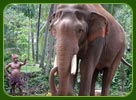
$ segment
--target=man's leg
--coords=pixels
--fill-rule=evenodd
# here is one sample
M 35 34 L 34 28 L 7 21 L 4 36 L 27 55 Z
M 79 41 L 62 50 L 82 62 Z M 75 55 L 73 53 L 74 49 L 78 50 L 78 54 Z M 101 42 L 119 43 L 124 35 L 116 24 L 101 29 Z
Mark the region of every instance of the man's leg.
M 22 96 L 23 96 L 23 93 L 21 87 L 22 86 L 18 86 L 19 91 L 19 95 Z
M 19 90 L 19 95 L 22 96 L 23 96 L 22 87 L 22 81 L 19 77 L 18 81 L 17 86 Z
M 15 96 L 15 85 L 13 85 L 15 84 L 11 85 L 12 95 Z

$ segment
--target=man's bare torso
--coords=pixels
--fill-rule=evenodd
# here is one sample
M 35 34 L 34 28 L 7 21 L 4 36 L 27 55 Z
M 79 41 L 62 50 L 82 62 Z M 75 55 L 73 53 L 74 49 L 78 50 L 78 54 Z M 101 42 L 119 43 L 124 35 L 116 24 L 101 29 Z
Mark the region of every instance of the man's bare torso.
M 20 73 L 21 63 L 19 62 L 14 63 L 16 62 L 12 62 L 11 64 L 10 62 L 11 68 L 11 77 L 20 77 Z

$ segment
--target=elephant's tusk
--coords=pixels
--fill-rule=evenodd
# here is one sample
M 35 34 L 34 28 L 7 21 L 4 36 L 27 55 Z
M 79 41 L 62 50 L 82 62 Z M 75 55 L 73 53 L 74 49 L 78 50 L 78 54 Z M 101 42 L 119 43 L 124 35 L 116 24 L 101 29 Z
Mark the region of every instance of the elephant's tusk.
M 57 56 L 55 54 L 54 66 L 52 67 L 57 67 Z
M 53 68 L 57 67 L 57 56 L 55 55 L 54 65 Z M 56 77 L 57 73 L 57 72 L 55 72 L 54 74 Z
M 71 74 L 74 75 L 76 74 L 77 66 L 77 55 L 74 55 L 72 59 L 71 66 Z

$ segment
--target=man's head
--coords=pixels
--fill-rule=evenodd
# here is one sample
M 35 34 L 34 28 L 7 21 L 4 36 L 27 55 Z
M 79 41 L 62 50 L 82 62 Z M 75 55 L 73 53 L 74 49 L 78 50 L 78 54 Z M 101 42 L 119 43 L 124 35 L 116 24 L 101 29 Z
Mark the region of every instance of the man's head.
M 16 54 L 14 54 L 13 56 L 12 54 L 12 58 L 14 62 L 17 62 L 18 61 L 18 57 L 20 57 Z

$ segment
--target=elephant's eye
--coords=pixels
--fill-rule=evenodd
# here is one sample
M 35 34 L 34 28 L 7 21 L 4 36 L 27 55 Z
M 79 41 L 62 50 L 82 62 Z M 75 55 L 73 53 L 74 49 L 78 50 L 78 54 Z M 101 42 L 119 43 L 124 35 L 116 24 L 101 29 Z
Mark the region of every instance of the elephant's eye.
M 78 39 L 82 38 L 82 37 L 84 34 L 84 30 L 81 28 L 77 30 L 76 35 Z
M 79 38 L 83 35 L 84 31 L 82 28 L 79 28 L 76 33 L 77 37 Z
M 78 11 L 75 12 L 77 18 L 80 20 L 82 19 L 83 15 Z

